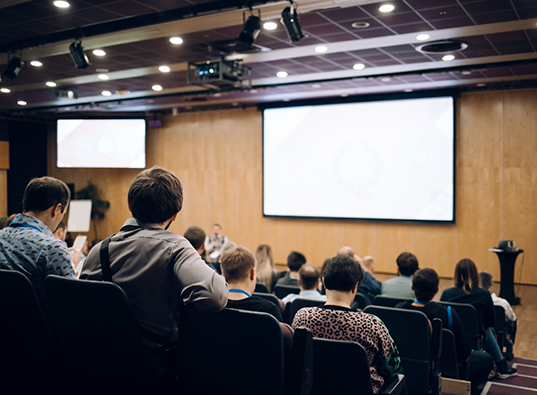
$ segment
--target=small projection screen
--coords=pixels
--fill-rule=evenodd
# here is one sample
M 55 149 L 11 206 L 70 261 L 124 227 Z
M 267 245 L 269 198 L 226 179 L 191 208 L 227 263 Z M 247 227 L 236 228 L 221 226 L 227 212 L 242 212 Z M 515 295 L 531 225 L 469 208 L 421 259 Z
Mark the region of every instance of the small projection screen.
M 265 108 L 263 120 L 263 216 L 312 218 L 454 223 L 454 156 L 454 97 L 439 97 L 273 108 Z
M 145 168 L 145 146 L 146 124 L 144 119 L 59 119 L 57 123 L 57 167 L 62 168 Z

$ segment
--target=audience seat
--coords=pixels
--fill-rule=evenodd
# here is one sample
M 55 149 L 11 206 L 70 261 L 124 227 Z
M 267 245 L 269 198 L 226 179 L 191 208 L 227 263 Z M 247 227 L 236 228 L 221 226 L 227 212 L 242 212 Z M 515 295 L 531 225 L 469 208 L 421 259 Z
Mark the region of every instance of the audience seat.
M 297 286 L 277 285 L 276 285 L 273 290 L 275 295 L 280 299 L 282 299 L 286 296 L 290 294 L 299 294 L 301 289 Z
M 278 298 L 273 294 L 267 293 L 257 292 L 257 291 L 252 294 L 258 297 L 262 298 L 269 301 L 274 304 L 280 309 L 280 302 Z
M 178 339 L 178 381 L 179 385 L 178 392 L 184 394 L 216 394 L 225 392 L 230 394 L 283 395 L 285 386 L 284 377 L 284 340 L 279 322 L 271 314 L 226 308 L 218 314 L 201 313 L 193 306 L 185 306 L 181 312 Z
M 437 302 L 447 306 L 451 306 L 457 313 L 465 330 L 466 333 L 470 340 L 471 346 L 474 349 L 480 349 L 482 342 L 482 335 L 479 333 L 477 321 L 477 314 L 474 306 L 470 304 L 465 304 L 450 302 Z
M 259 293 L 269 293 L 268 290 L 268 288 L 262 283 L 256 283 L 256 286 L 254 292 Z
M 315 338 L 313 340 L 313 355 L 314 365 L 313 386 L 311 395 L 325 395 L 329 394 L 346 395 L 372 395 L 373 393 L 371 382 L 370 370 L 366 350 L 358 343 L 349 341 Z M 384 385 L 381 394 L 391 394 L 396 395 L 400 394 L 404 386 L 405 376 L 401 375 L 397 375 Z
M 366 299 L 364 295 L 360 293 L 357 292 L 354 299 L 353 303 L 351 305 L 352 308 L 357 309 L 364 310 L 367 305 Z
M 132 314 L 127 296 L 119 286 L 113 283 L 73 279 L 50 275 L 45 280 L 45 285 L 54 318 L 60 337 L 60 342 L 69 366 L 73 367 L 77 373 L 84 376 L 78 381 L 86 387 L 93 385 L 95 390 L 105 388 L 137 391 L 158 389 L 161 383 L 153 357 L 143 348 L 137 326 Z
M 409 392 L 415 394 L 424 394 L 439 395 L 441 385 L 441 376 L 439 364 L 442 330 L 442 322 L 438 319 L 433 320 L 432 326 L 424 312 L 379 306 L 368 306 L 364 311 L 380 318 L 388 329 L 400 353 Z
M 397 297 L 393 297 L 382 295 L 378 295 L 373 298 L 372 304 L 376 306 L 393 307 L 402 302 L 404 302 L 412 299 L 401 298 Z
M 313 337 L 310 329 L 303 327 L 297 327 L 294 332 L 292 353 L 286 357 L 285 364 L 285 375 L 286 395 L 310 395 L 313 383 Z
M 464 376 L 464 367 L 458 364 L 457 351 L 454 334 L 451 330 L 447 329 L 442 329 L 442 340 L 441 367 L 441 372 L 443 377 L 454 379 L 459 379 Z
M 290 309 L 289 320 L 288 324 L 292 324 L 295 314 L 301 309 L 307 307 L 313 307 L 325 305 L 325 301 L 318 301 L 309 299 L 297 298 L 292 301 L 292 302 L 287 304 L 286 309 Z
M 502 306 L 494 306 L 495 314 L 495 321 L 494 328 L 496 332 L 497 336 L 497 342 L 504 356 L 509 353 L 509 348 L 510 348 L 512 353 L 512 343 L 510 347 L 509 346 L 507 340 L 506 335 L 507 329 L 505 317 L 505 311 Z M 504 354 L 504 347 L 508 349 Z

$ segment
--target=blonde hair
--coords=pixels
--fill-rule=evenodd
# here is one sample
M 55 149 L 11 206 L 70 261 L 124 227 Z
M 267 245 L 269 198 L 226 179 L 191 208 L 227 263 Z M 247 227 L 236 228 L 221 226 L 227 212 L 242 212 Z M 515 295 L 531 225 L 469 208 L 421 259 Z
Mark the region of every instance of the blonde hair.
M 257 249 L 255 255 L 257 262 L 257 267 L 256 271 L 257 275 L 257 282 L 264 284 L 267 288 L 269 292 L 271 292 L 272 280 L 273 278 L 278 272 L 275 266 L 273 250 L 271 246 L 266 244 L 260 244 Z

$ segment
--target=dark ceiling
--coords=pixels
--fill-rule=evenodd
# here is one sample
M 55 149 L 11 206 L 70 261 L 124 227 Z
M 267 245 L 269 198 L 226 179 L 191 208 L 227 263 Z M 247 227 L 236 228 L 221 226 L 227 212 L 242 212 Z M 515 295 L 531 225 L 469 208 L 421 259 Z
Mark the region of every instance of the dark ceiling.
M 282 1 L 153 0 L 149 2 L 129 0 L 69 0 L 70 8 L 56 8 L 50 0 L 29 1 L 0 1 L 0 70 L 4 69 L 10 56 L 21 54 L 24 65 L 14 82 L 3 76 L 1 87 L 9 89 L 10 93 L 0 93 L 0 107 L 3 114 L 47 115 L 86 112 L 166 112 L 331 97 L 455 88 L 463 90 L 528 88 L 537 86 L 537 2 L 533 0 L 404 0 L 383 2 L 362 0 L 296 0 L 302 27 L 308 36 L 291 44 L 279 19 L 281 12 L 290 3 Z M 208 51 L 207 44 L 237 38 L 242 30 L 243 16 L 248 4 L 260 11 L 262 20 L 279 22 L 275 30 L 263 30 L 254 43 L 265 48 L 266 52 L 232 55 L 252 69 L 252 89 L 238 89 L 232 85 L 216 90 L 206 86 L 186 84 L 187 62 L 215 59 L 219 55 Z M 451 53 L 456 57 L 450 61 L 442 61 L 443 54 L 426 54 L 418 52 L 415 47 L 423 43 L 415 38 L 424 32 L 430 36 L 426 42 L 449 39 L 461 40 L 469 45 L 466 50 Z M 75 69 L 67 47 L 79 37 L 92 65 L 85 70 Z M 78 99 L 56 98 L 57 89 L 71 89 L 77 93 Z M 379 6 L 390 3 L 396 8 L 390 13 L 379 12 Z M 178 35 L 184 42 L 174 46 L 168 39 Z M 103 49 L 107 55 L 100 57 L 93 55 L 93 49 Z M 353 28 L 354 22 L 367 22 L 367 28 Z M 325 53 L 317 53 L 314 49 L 321 44 L 328 48 Z M 160 65 L 170 66 L 171 72 L 159 72 Z M 40 60 L 42 67 L 30 66 L 31 60 Z M 288 74 L 285 79 L 275 76 L 281 70 Z M 98 74 L 108 74 L 108 81 L 99 80 Z M 354 64 L 364 64 L 363 70 L 353 70 Z M 152 85 L 162 85 L 162 91 L 152 91 Z M 46 81 L 56 82 L 56 87 L 45 86 Z M 109 91 L 113 95 L 104 97 L 102 91 Z M 26 106 L 17 105 L 17 101 L 26 101 Z

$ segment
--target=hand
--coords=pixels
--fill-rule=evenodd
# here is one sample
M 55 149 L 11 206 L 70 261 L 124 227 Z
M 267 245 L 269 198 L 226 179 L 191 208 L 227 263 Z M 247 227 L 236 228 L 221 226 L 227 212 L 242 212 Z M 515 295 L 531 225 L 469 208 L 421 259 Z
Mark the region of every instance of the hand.
M 68 249 L 71 254 L 73 268 L 77 268 L 76 267 L 80 261 L 82 253 L 81 250 L 76 250 L 72 247 L 71 247 Z

